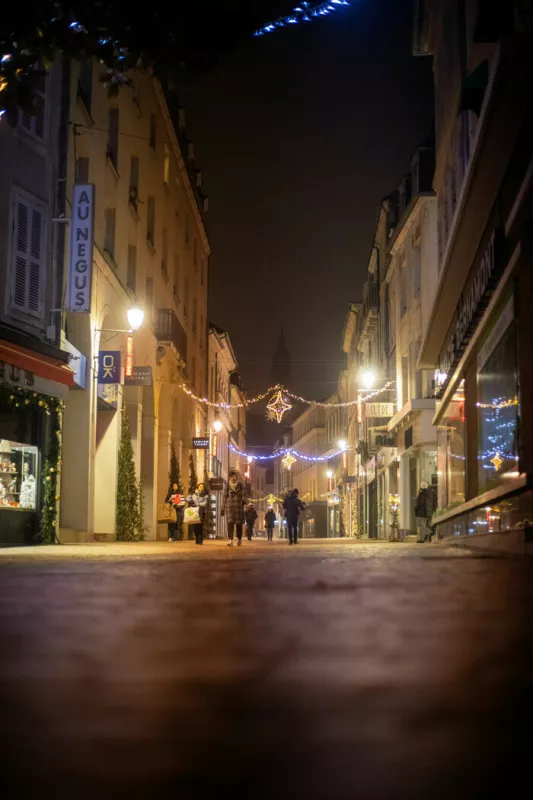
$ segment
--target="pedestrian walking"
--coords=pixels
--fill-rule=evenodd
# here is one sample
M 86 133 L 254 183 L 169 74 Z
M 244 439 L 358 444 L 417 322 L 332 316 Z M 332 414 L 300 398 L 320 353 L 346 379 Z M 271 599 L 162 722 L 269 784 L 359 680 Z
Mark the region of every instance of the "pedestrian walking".
M 176 522 L 168 522 L 168 541 L 171 542 L 179 540 L 181 538 L 184 508 L 186 503 L 183 494 L 179 492 L 179 488 L 177 483 L 174 483 L 170 488 L 165 499 L 166 504 L 170 503 L 176 512 Z
M 265 515 L 265 526 L 267 534 L 267 541 L 273 541 L 273 532 L 276 520 L 276 515 L 274 511 L 272 506 L 269 507 Z
M 434 494 L 427 481 L 422 481 L 415 502 L 414 512 L 417 522 L 417 542 L 422 543 L 430 541 L 434 531 L 431 525 L 431 521 L 435 508 L 435 503 Z
M 187 497 L 186 499 L 190 507 L 197 507 L 199 510 L 199 515 L 200 521 L 193 525 L 193 532 L 195 536 L 196 545 L 203 545 L 203 537 L 204 523 L 208 504 L 210 497 L 205 487 L 204 483 L 199 483 L 195 492 Z
M 223 506 L 221 512 L 221 516 L 227 517 L 228 533 L 228 546 L 233 546 L 234 531 L 236 531 L 238 545 L 242 545 L 242 531 L 245 520 L 244 508 L 246 499 L 246 488 L 239 476 L 237 470 L 231 470 L 224 497 Z
M 246 508 L 245 513 L 246 534 L 249 541 L 251 542 L 254 530 L 254 525 L 257 519 L 258 515 L 256 510 L 252 502 L 249 502 Z
M 289 545 L 297 544 L 298 538 L 298 525 L 300 512 L 305 509 L 305 505 L 299 498 L 299 491 L 296 487 L 285 499 L 283 505 L 287 522 Z

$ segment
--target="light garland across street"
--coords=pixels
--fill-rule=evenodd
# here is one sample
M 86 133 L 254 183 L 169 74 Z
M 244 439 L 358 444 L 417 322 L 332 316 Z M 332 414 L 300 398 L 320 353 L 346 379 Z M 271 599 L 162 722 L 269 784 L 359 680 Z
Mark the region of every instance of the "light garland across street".
M 336 11 L 343 6 L 350 6 L 350 0 L 328 0 L 328 2 L 312 3 L 305 0 L 297 5 L 290 14 L 280 17 L 274 21 L 266 24 L 254 32 L 254 36 L 261 36 L 274 31 L 280 28 L 288 27 L 303 22 L 310 22 L 315 18 L 327 16 Z
M 230 443 L 229 449 L 237 455 L 252 461 L 262 461 L 273 460 L 279 458 L 284 458 L 289 455 L 294 459 L 299 459 L 315 463 L 320 462 L 325 462 L 338 456 L 347 451 L 347 447 L 338 450 L 326 456 L 312 456 L 301 453 L 291 448 L 287 448 L 280 450 L 268 455 L 256 455 L 242 451 Z

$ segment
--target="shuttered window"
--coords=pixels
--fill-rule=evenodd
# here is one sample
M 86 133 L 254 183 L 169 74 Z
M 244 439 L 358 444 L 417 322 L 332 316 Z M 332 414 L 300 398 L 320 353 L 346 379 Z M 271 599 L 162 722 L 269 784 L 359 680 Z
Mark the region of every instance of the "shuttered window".
M 45 262 L 45 220 L 44 207 L 37 202 L 30 199 L 25 195 L 16 193 L 14 198 L 13 242 L 12 255 L 12 308 L 32 315 L 39 316 L 42 308 L 42 301 L 41 297 L 44 284 Z
M 46 131 L 45 122 L 46 100 L 46 76 L 42 75 L 36 79 L 33 89 L 33 97 L 32 101 L 33 109 L 33 113 L 28 113 L 20 109 L 19 118 L 19 124 L 25 132 L 37 140 L 44 141 Z
M 116 171 L 118 169 L 118 148 L 119 144 L 118 140 L 119 134 L 119 111 L 116 107 L 109 110 L 107 154 Z

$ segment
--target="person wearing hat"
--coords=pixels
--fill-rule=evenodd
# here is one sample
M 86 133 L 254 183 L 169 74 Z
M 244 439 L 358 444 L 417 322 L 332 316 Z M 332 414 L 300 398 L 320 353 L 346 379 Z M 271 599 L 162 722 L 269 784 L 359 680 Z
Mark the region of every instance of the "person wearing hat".
M 427 481 L 422 481 L 415 502 L 414 512 L 417 522 L 417 543 L 423 543 L 430 540 L 434 532 L 431 523 L 431 519 L 435 510 L 435 503 L 434 494 Z
M 246 508 L 245 512 L 246 534 L 249 541 L 251 542 L 254 530 L 254 525 L 257 519 L 258 515 L 256 510 L 252 502 L 249 502 Z

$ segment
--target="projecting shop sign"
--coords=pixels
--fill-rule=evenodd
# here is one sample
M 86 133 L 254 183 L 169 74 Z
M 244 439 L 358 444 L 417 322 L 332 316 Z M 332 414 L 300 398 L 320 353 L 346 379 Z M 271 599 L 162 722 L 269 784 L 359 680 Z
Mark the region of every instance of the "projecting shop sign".
M 365 405 L 365 414 L 367 418 L 389 418 L 395 415 L 395 403 L 371 402 L 367 402 Z
M 192 449 L 209 449 L 209 438 L 203 437 L 194 437 L 192 440 Z
M 152 368 L 144 366 L 133 366 L 131 369 L 131 375 L 125 374 L 124 381 L 125 386 L 152 386 Z
M 121 376 L 121 351 L 104 351 L 99 351 L 98 380 L 98 384 L 119 384 Z
M 91 303 L 92 270 L 93 254 L 94 200 L 95 187 L 91 184 L 75 184 L 73 193 L 72 214 L 70 224 L 67 307 L 70 312 L 89 312 Z

